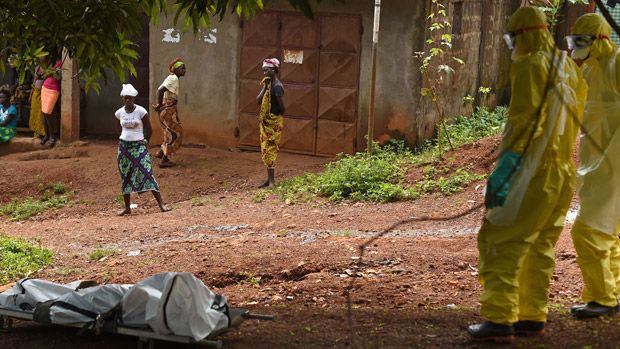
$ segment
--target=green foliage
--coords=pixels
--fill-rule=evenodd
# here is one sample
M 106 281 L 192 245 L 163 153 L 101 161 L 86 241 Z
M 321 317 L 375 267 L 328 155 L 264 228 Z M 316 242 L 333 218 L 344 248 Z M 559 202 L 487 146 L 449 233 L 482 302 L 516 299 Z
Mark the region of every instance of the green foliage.
M 26 72 L 36 65 L 41 57 L 50 56 L 52 65 L 56 59 L 65 60 L 69 57 L 77 60 L 79 64 L 79 77 L 84 83 L 86 89 L 93 89 L 98 92 L 102 80 L 107 82 L 107 71 L 111 71 L 124 83 L 128 77 L 127 73 L 137 76 L 134 63 L 138 58 L 135 40 L 141 33 L 141 19 L 145 14 L 152 22 L 157 22 L 160 13 L 168 14 L 169 0 L 27 0 L 8 0 L 0 2 L 0 71 L 5 73 L 7 62 L 19 71 L 20 85 L 25 80 Z M 264 9 L 264 0 L 174 0 L 172 7 L 175 12 L 174 23 L 182 22 L 184 31 L 191 27 L 195 33 L 201 28 L 210 26 L 212 17 L 217 17 L 221 20 L 229 12 L 246 20 Z M 291 5 L 306 15 L 312 17 L 311 0 L 287 0 Z
M 18 239 L 10 238 L 0 234 L 0 285 L 8 283 L 30 275 L 35 272 L 48 265 L 52 262 L 52 251 L 42 248 L 22 239 Z
M 97 248 L 90 253 L 88 257 L 90 261 L 97 261 L 105 257 L 108 257 L 114 255 L 115 251 L 113 249 Z
M 405 146 L 403 141 L 389 143 L 384 146 L 376 145 L 376 152 L 371 156 L 366 153 L 357 153 L 353 155 L 341 156 L 339 160 L 326 165 L 324 172 L 318 175 L 308 174 L 290 179 L 279 184 L 275 191 L 283 200 L 311 199 L 313 194 L 322 196 L 334 201 L 349 199 L 356 201 L 366 201 L 387 202 L 414 198 L 418 195 L 401 185 L 405 175 L 407 159 L 413 154 Z
M 420 92 L 422 96 L 430 99 L 436 110 L 437 114 L 437 125 L 443 128 L 446 138 L 452 150 L 454 148 L 451 142 L 450 135 L 446 128 L 444 109 L 445 98 L 444 97 L 445 91 L 444 87 L 449 78 L 455 71 L 454 65 L 463 65 L 466 63 L 461 59 L 451 55 L 453 38 L 450 30 L 451 24 L 448 20 L 446 6 L 442 3 L 448 3 L 448 0 L 431 0 L 429 14 L 427 17 L 429 34 L 427 38 L 425 51 L 415 53 L 415 57 L 420 60 L 420 68 L 423 78 L 423 84 Z
M 0 214 L 10 217 L 11 220 L 24 220 L 36 215 L 48 209 L 60 208 L 64 206 L 68 203 L 68 198 L 63 195 L 62 196 L 44 197 L 40 199 L 26 198 L 22 200 L 14 199 L 0 208 Z
M 471 182 L 485 178 L 481 175 L 474 174 L 463 168 L 457 169 L 451 174 L 448 167 L 437 168 L 427 167 L 422 178 L 414 187 L 407 187 L 404 182 L 406 173 L 413 167 L 431 163 L 438 152 L 447 145 L 443 143 L 428 141 L 416 154 L 407 148 L 403 141 L 392 141 L 382 146 L 376 145 L 374 154 L 370 157 L 366 152 L 353 155 L 342 155 L 337 161 L 327 164 L 323 172 L 317 174 L 309 173 L 279 182 L 273 190 L 285 202 L 309 202 L 317 195 L 336 201 L 346 200 L 361 201 L 386 202 L 402 200 L 411 200 L 434 193 L 449 195 L 459 192 Z M 460 146 L 497 133 L 501 132 L 506 118 L 507 108 L 498 107 L 493 111 L 478 107 L 472 115 L 457 118 L 454 124 L 447 126 L 456 145 Z
M 507 115 L 508 109 L 505 107 L 499 106 L 492 111 L 483 107 L 478 107 L 470 116 L 461 116 L 455 119 L 453 124 L 447 125 L 447 129 L 451 136 L 454 145 L 458 147 L 488 136 L 500 133 L 503 129 Z M 434 156 L 441 151 L 445 150 L 448 146 L 445 141 L 445 138 L 441 138 L 441 141 L 435 140 L 427 140 L 423 146 L 423 149 L 427 156 Z
M 52 194 L 65 194 L 68 190 L 68 189 L 65 184 L 64 184 L 60 182 L 49 182 L 45 184 L 41 183 L 40 183 L 38 187 L 39 192 L 41 192 L 44 196 L 48 196 Z
M 553 31 L 556 26 L 561 20 L 561 11 L 563 7 L 567 2 L 574 5 L 574 4 L 587 5 L 589 4 L 589 0 L 528 0 L 530 4 L 535 6 L 542 11 L 547 15 L 548 22 L 550 26 L 550 30 Z
M 424 174 L 424 178 L 416 183 L 416 188 L 423 194 L 440 193 L 447 196 L 460 192 L 470 183 L 478 180 L 485 179 L 484 175 L 473 174 L 465 169 L 457 169 L 453 175 L 445 176 L 449 170 L 448 168 L 442 168 L 436 169 L 432 167 L 426 167 Z

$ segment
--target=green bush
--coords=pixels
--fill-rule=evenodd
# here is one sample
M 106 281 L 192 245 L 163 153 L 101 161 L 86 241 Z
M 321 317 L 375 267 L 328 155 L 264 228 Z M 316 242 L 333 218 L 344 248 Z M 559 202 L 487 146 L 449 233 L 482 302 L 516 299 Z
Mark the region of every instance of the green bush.
M 483 107 L 477 107 L 471 115 L 458 117 L 453 124 L 448 125 L 448 131 L 452 140 L 454 145 L 458 147 L 465 144 L 470 143 L 485 137 L 500 133 L 504 126 L 508 111 L 506 107 L 499 106 L 492 111 Z M 448 146 L 447 143 L 443 145 Z
M 27 276 L 50 264 L 52 260 L 52 251 L 39 247 L 25 240 L 10 238 L 6 236 L 0 235 L 0 285 L 8 283 Z
M 424 178 L 412 188 L 405 187 L 403 183 L 407 172 L 411 167 L 431 163 L 440 149 L 436 142 L 429 141 L 415 154 L 401 140 L 393 140 L 382 146 L 376 145 L 374 154 L 370 156 L 364 152 L 359 152 L 353 155 L 340 155 L 337 161 L 327 164 L 323 172 L 318 174 L 306 174 L 280 182 L 273 191 L 286 202 L 303 201 L 311 201 L 314 195 L 326 197 L 334 201 L 343 200 L 385 202 L 416 199 L 420 196 L 438 192 L 447 195 L 462 191 L 467 184 L 485 177 L 470 173 L 465 169 L 457 169 L 455 173 L 448 176 L 449 169 L 428 167 L 425 171 Z M 480 107 L 470 116 L 459 117 L 448 129 L 455 146 L 460 146 L 500 132 L 504 126 L 507 110 L 503 107 L 498 107 L 493 111 Z M 442 148 L 448 147 L 446 142 Z

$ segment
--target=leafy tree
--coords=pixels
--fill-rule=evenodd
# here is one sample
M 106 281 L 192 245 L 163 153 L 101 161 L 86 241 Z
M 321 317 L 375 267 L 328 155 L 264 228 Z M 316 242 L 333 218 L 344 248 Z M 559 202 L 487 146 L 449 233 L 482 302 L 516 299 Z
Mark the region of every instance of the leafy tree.
M 157 22 L 159 14 L 168 14 L 168 0 L 0 0 L 0 71 L 4 73 L 8 64 L 19 72 L 20 82 L 24 80 L 26 72 L 38 63 L 40 57 L 50 55 L 52 59 L 65 59 L 69 57 L 79 61 L 79 76 L 85 83 L 87 89 L 92 88 L 99 92 L 101 79 L 107 80 L 106 71 L 113 71 L 123 82 L 127 78 L 126 71 L 135 76 L 136 72 L 133 63 L 138 57 L 134 40 L 139 35 L 141 28 L 140 15 L 147 15 L 152 22 Z M 221 19 L 229 13 L 247 19 L 264 9 L 264 0 L 175 0 L 172 7 L 175 14 L 175 25 L 182 19 L 184 30 L 192 27 L 195 33 L 199 28 L 210 26 L 212 18 Z M 312 16 L 311 0 L 288 0 L 291 5 L 308 16 Z

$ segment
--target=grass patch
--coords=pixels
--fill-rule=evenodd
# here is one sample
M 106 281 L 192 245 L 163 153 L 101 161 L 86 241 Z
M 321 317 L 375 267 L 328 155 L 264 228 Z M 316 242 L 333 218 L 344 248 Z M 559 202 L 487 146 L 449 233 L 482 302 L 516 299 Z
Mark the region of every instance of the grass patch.
M 34 244 L 23 239 L 15 239 L 0 235 L 0 285 L 6 284 L 28 276 L 46 266 L 51 264 L 53 255 L 51 251 Z
M 242 280 L 241 281 L 250 285 L 260 285 L 261 278 L 260 276 L 256 276 L 248 272 L 238 272 L 237 277 Z
M 454 146 L 457 147 L 474 142 L 485 137 L 501 133 L 504 127 L 508 112 L 508 108 L 502 106 L 498 106 L 492 111 L 483 107 L 477 107 L 471 115 L 457 117 L 452 124 L 447 125 L 449 136 Z M 440 130 L 442 134 L 440 145 L 436 139 L 427 140 L 422 147 L 417 160 L 428 162 L 449 150 L 449 145 L 445 136 L 445 132 L 442 127 Z
M 88 257 L 90 261 L 97 261 L 105 257 L 108 257 L 114 255 L 115 251 L 113 249 L 97 248 L 90 253 Z
M 441 168 L 437 168 L 439 155 L 444 153 L 449 145 L 443 136 L 442 144 L 437 144 L 437 140 L 427 141 L 416 153 L 408 148 L 403 141 L 393 140 L 382 146 L 376 145 L 374 154 L 370 156 L 364 152 L 359 152 L 353 155 L 340 155 L 338 160 L 326 165 L 323 172 L 317 174 L 309 173 L 279 182 L 271 191 L 287 203 L 300 202 L 311 202 L 316 195 L 334 201 L 348 200 L 355 201 L 389 202 L 404 200 L 413 200 L 425 195 L 436 193 L 449 195 L 460 192 L 470 183 L 484 178 L 485 176 L 472 173 L 466 168 L 448 168 L 445 163 L 451 167 L 455 159 L 448 159 Z M 478 107 L 472 115 L 459 117 L 448 128 L 453 144 L 458 147 L 488 136 L 501 132 L 507 115 L 507 108 L 498 107 L 493 111 Z M 421 180 L 411 187 L 405 184 L 405 176 L 411 168 L 428 165 L 436 167 L 427 167 Z M 253 202 L 262 202 L 266 196 L 263 192 L 256 193 Z
M 270 193 L 268 190 L 264 189 L 258 189 L 254 194 L 251 200 L 254 203 L 260 203 L 267 199 Z
M 190 200 L 191 206 L 194 207 L 200 206 L 204 206 L 208 201 L 207 199 L 200 197 L 192 197 Z
M 420 193 L 425 194 L 440 193 L 447 196 L 460 192 L 470 183 L 479 180 L 483 179 L 487 176 L 470 173 L 468 170 L 462 168 L 458 169 L 451 175 L 446 175 L 450 169 L 445 167 L 438 169 L 429 166 L 424 169 L 424 178 L 416 183 L 416 187 Z
M 67 193 L 68 189 L 66 185 L 60 182 L 49 182 L 45 184 L 41 183 L 40 183 L 38 187 L 39 191 L 45 196 L 49 196 L 50 194 L 54 194 L 58 195 Z
M 36 215 L 48 209 L 53 209 L 60 208 L 66 205 L 69 201 L 66 195 L 59 196 L 45 197 L 39 199 L 27 198 L 22 200 L 14 199 L 0 208 L 0 214 L 10 217 L 11 220 L 24 220 Z
M 55 273 L 60 276 L 68 276 L 78 274 L 82 272 L 83 271 L 81 268 L 77 267 L 60 267 L 55 270 Z

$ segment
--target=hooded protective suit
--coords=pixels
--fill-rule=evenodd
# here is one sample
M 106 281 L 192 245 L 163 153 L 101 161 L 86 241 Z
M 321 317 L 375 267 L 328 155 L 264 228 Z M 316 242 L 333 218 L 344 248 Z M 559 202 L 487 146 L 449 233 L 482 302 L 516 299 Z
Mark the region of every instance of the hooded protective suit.
M 511 324 L 520 320 L 546 322 L 549 281 L 554 269 L 554 246 L 559 237 L 574 189 L 575 167 L 572 159 L 573 149 L 583 112 L 583 102 L 587 92 L 587 87 L 578 68 L 566 53 L 555 49 L 551 34 L 548 30 L 545 14 L 533 7 L 523 7 L 516 11 L 508 23 L 507 30 L 515 36 L 516 46 L 512 56 L 511 77 L 512 97 L 510 102 L 508 118 L 500 151 L 500 160 L 506 153 L 520 157 L 519 163 L 508 180 L 508 192 L 504 205 L 489 210 L 478 236 L 478 245 L 480 257 L 479 271 L 484 290 L 481 297 L 481 315 L 488 321 L 498 324 Z
M 620 242 L 617 236 L 619 230 L 620 210 L 620 145 L 620 72 L 618 56 L 620 52 L 615 44 L 609 40 L 611 27 L 602 16 L 595 14 L 588 14 L 579 18 L 572 31 L 574 35 L 591 35 L 596 37 L 590 49 L 588 58 L 584 62 L 582 70 L 589 87 L 583 122 L 584 134 L 581 138 L 579 153 L 580 157 L 580 166 L 578 170 L 578 192 L 581 204 L 581 209 L 571 232 L 577 253 L 577 260 L 582 272 L 585 286 L 582 294 L 584 302 L 595 302 L 608 307 L 616 306 L 620 282 Z

